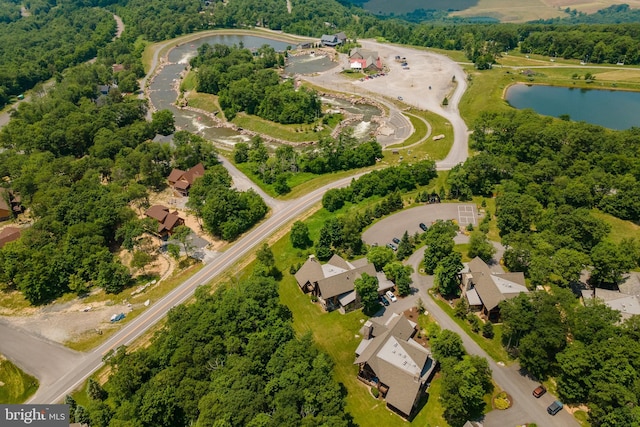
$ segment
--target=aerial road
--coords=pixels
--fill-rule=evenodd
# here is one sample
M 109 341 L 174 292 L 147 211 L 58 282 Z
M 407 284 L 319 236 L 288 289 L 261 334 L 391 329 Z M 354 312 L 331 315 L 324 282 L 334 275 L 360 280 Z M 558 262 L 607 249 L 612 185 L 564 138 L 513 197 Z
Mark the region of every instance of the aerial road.
M 144 312 L 127 324 L 119 331 L 102 344 L 78 360 L 75 366 L 65 372 L 58 372 L 59 379 L 49 384 L 43 384 L 28 403 L 53 403 L 60 402 L 90 375 L 102 366 L 102 359 L 104 355 L 122 345 L 129 345 L 162 319 L 173 306 L 183 303 L 192 297 L 197 287 L 205 284 L 217 277 L 251 251 L 262 241 L 289 222 L 300 216 L 321 200 L 324 193 L 329 189 L 347 186 L 353 177 L 348 177 L 331 183 L 295 200 L 279 205 L 279 209 L 272 212 L 272 216 L 244 236 L 228 249 L 197 273 L 152 305 Z

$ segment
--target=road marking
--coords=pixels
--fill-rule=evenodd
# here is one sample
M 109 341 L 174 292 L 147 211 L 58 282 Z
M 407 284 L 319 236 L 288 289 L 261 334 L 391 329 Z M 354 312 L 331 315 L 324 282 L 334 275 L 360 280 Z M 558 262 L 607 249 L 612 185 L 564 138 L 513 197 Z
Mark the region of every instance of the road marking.
M 458 205 L 458 216 L 459 224 L 465 226 L 469 224 L 476 225 L 476 220 L 475 207 L 472 205 Z

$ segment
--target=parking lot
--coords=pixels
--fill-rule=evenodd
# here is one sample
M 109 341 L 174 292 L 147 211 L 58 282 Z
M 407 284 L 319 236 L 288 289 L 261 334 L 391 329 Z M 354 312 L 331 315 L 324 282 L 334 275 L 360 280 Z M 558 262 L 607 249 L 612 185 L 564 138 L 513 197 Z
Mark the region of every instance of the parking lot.
M 419 226 L 420 222 L 429 226 L 434 222 L 438 220 L 456 220 L 460 226 L 464 228 L 470 223 L 478 225 L 478 214 L 475 205 L 471 204 L 455 203 L 440 203 L 419 206 L 399 212 L 376 223 L 363 233 L 363 241 L 368 244 L 372 244 L 385 245 L 391 242 L 394 237 L 401 238 L 406 230 L 411 236 L 417 232 L 422 232 Z

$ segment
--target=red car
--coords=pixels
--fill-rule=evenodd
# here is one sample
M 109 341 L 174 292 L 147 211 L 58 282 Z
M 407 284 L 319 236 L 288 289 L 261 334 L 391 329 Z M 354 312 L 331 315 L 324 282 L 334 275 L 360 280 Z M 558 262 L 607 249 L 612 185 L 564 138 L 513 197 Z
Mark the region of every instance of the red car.
M 547 390 L 546 389 L 543 385 L 539 385 L 533 392 L 533 396 L 537 398 L 539 398 L 545 394 Z

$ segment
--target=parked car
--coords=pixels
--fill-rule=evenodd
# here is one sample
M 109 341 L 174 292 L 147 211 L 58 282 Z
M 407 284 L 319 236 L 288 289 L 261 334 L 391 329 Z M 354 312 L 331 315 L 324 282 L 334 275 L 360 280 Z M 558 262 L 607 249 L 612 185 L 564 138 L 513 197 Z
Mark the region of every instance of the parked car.
M 385 306 L 389 306 L 389 302 L 387 298 L 383 295 L 382 294 L 379 298 L 380 302 Z
M 398 96 L 397 98 L 399 101 L 403 101 L 403 97 L 402 96 Z
M 423 223 L 420 223 L 419 226 L 423 231 L 427 231 L 428 227 Z
M 539 385 L 533 392 L 533 396 L 537 398 L 539 398 L 546 393 L 547 390 L 546 389 L 543 385 Z
M 386 296 L 392 301 L 390 302 L 396 302 L 397 300 L 396 296 L 390 290 L 386 292 Z
M 391 243 L 388 243 L 386 246 L 394 251 L 397 251 L 397 246 Z
M 118 313 L 120 314 L 115 314 L 110 318 L 111 322 L 117 322 L 125 318 L 125 314 L 123 313 Z
M 400 239 L 399 239 L 396 237 L 395 236 L 392 240 L 395 244 L 399 244 L 400 243 Z
M 559 401 L 555 400 L 547 409 L 547 412 L 552 416 L 557 414 L 563 408 L 563 404 Z

